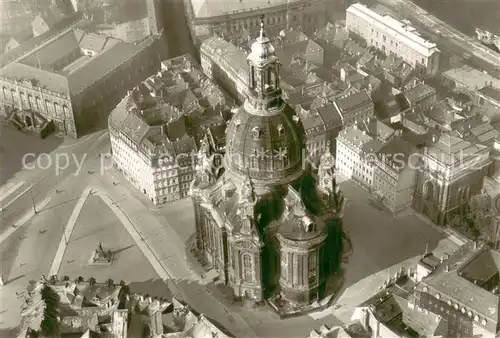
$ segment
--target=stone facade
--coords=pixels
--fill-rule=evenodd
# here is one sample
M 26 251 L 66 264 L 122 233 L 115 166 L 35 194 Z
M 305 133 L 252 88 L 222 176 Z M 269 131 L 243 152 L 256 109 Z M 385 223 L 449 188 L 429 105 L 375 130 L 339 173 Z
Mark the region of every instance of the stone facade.
M 186 15 L 190 24 L 191 35 L 196 45 L 200 45 L 204 40 L 214 35 L 223 36 L 231 40 L 235 40 L 248 38 L 250 32 L 258 28 L 261 16 L 266 14 L 265 21 L 270 35 L 277 35 L 280 31 L 289 27 L 298 28 L 311 35 L 316 30 L 324 27 L 326 20 L 326 3 L 322 0 L 291 0 L 286 2 L 273 0 L 257 3 L 253 6 L 241 2 L 226 2 L 222 7 L 220 2 L 214 2 L 206 0 L 184 0 Z
M 234 115 L 227 128 L 226 139 L 227 145 L 222 167 L 214 164 L 216 157 L 207 142 L 203 142 L 197 157 L 196 175 L 190 190 L 195 212 L 197 248 L 219 273 L 221 280 L 232 289 L 235 297 L 262 301 L 279 293 L 283 299 L 296 304 L 309 304 L 323 297 L 327 278 L 336 270 L 341 246 L 342 217 L 345 200 L 335 183 L 334 174 L 334 158 L 328 150 L 322 157 L 317 183 L 304 165 L 303 151 L 304 147 L 304 132 L 298 116 L 282 99 L 279 79 L 279 61 L 269 40 L 264 34 L 262 22 L 260 35 L 252 47 L 252 51 L 247 59 L 250 77 L 247 90 L 248 96 L 244 104 L 233 111 Z
M 84 39 L 90 45 L 94 41 L 93 46 L 106 45 L 99 40 L 111 40 L 113 39 L 91 34 L 72 28 L 59 34 L 56 38 L 31 51 L 20 59 L 7 65 L 0 70 L 0 113 L 10 117 L 14 112 L 33 111 L 48 121 L 53 121 L 56 130 L 72 137 L 77 137 L 83 134 L 106 117 L 109 112 L 129 90 L 154 73 L 159 70 L 160 63 L 166 52 L 162 35 L 154 35 L 135 45 L 117 42 L 111 48 L 96 51 L 85 48 Z M 61 55 L 57 60 L 57 64 L 52 64 L 51 48 L 59 48 Z M 29 129 L 36 124 L 30 119 L 19 120 L 23 127 Z M 76 52 L 69 52 L 73 46 L 68 41 L 73 37 L 82 39 L 74 44 L 80 49 Z M 53 69 L 67 69 L 67 76 L 56 73 Z M 54 43 L 67 44 L 62 47 L 54 47 Z M 121 55 L 114 54 L 113 50 L 121 50 Z M 72 64 L 82 61 L 78 68 Z M 92 59 L 96 54 L 102 54 L 98 58 Z M 113 63 L 108 60 L 112 57 L 116 59 Z M 102 70 L 95 73 L 96 68 Z M 84 61 L 84 57 L 90 60 Z
M 413 207 L 416 211 L 421 212 L 438 224 L 445 224 L 451 215 L 467 205 L 471 196 L 480 193 L 483 186 L 483 182 L 491 162 L 489 158 L 490 150 L 485 146 L 466 141 L 448 134 L 443 134 L 437 139 L 433 139 L 434 143 L 424 148 L 416 175 L 415 190 L 413 200 Z

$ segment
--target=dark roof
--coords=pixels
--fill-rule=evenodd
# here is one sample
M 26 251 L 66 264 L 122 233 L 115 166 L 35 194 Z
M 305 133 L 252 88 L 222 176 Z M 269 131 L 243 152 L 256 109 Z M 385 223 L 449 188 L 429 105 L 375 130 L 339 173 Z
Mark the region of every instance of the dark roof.
M 489 291 L 478 285 L 476 285 L 461 274 L 465 271 L 472 271 L 472 264 L 477 266 L 473 268 L 483 273 L 487 268 L 484 264 L 488 263 L 482 258 L 487 258 L 493 255 L 498 258 L 498 252 L 491 253 L 491 250 L 478 246 L 476 247 L 474 243 L 468 243 L 463 246 L 442 263 L 416 286 L 418 290 L 434 294 L 439 293 L 441 300 L 446 301 L 450 300 L 450 304 L 458 304 L 459 308 L 465 307 L 467 311 L 472 311 L 473 316 L 478 315 L 480 319 L 484 318 L 497 324 L 499 320 L 500 300 L 500 296 Z M 490 253 L 483 254 L 484 251 L 490 251 Z
M 479 93 L 483 94 L 483 95 L 492 99 L 496 101 L 496 102 L 500 102 L 500 91 L 499 89 L 488 86 L 486 86 L 479 90 Z
M 422 83 L 404 92 L 405 97 L 412 103 L 413 103 L 419 100 L 433 92 L 435 93 L 436 91 L 434 88 L 426 84 Z
M 344 113 L 350 110 L 372 102 L 371 98 L 365 90 L 358 92 L 343 97 L 336 100 L 336 102 L 338 106 L 342 111 Z
M 259 160 L 268 170 L 279 174 L 292 173 L 299 169 L 302 158 L 302 148 L 303 144 L 302 135 L 298 123 L 293 120 L 294 113 L 293 109 L 286 105 L 284 110 L 277 110 L 265 115 L 259 115 L 248 112 L 244 107 L 240 107 L 237 111 L 229 124 L 226 136 L 227 140 L 226 151 L 229 161 L 231 167 L 245 172 L 252 162 L 254 157 L 258 155 L 255 151 L 264 152 Z M 277 169 L 279 166 L 278 161 L 284 161 L 284 158 L 276 159 L 276 153 L 280 148 L 287 151 L 287 159 L 282 169 Z M 262 170 L 255 174 L 266 179 L 276 180 L 271 177 L 262 176 Z M 264 163 L 271 162 L 272 157 L 276 168 Z M 256 132 L 260 133 L 258 137 L 254 136 Z

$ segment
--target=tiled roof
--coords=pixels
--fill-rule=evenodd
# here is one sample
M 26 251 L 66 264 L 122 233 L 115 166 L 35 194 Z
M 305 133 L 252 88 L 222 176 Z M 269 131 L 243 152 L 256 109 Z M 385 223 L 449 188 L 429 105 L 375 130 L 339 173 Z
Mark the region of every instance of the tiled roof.
M 478 269 L 485 268 L 480 259 L 487 256 L 481 254 L 489 249 L 479 247 L 475 248 L 473 242 L 463 246 L 440 265 L 417 285 L 417 290 L 427 292 L 432 294 L 439 293 L 442 300 L 445 301 L 450 300 L 453 304 L 458 303 L 459 308 L 465 307 L 466 311 L 470 310 L 481 318 L 485 318 L 495 323 L 499 322 L 500 296 L 488 291 L 460 275 L 468 264 L 477 264 Z M 494 253 L 495 257 L 500 254 Z
M 429 156 L 443 165 L 449 165 L 453 166 L 462 163 L 462 164 L 474 157 L 488 147 L 472 143 L 446 133 L 440 136 L 438 142 L 432 144 L 427 147 L 426 156 Z
M 337 99 L 336 102 L 340 109 L 341 109 L 342 113 L 345 113 L 352 109 L 354 109 L 358 107 L 372 102 L 371 98 L 365 90 L 359 92 L 351 94 L 347 96 Z
M 413 103 L 426 96 L 433 92 L 435 93 L 435 89 L 432 87 L 426 84 L 422 83 L 404 92 L 405 97 L 412 103 Z
M 299 1 L 300 0 L 244 0 L 232 1 L 208 0 L 190 0 L 195 18 L 197 19 L 214 17 L 234 13 L 235 11 L 242 12 L 247 12 L 259 9 L 267 9 L 278 6 L 282 6 Z
M 235 73 L 241 73 L 242 76 L 247 79 L 248 77 L 248 65 L 246 60 L 247 54 L 244 50 L 240 49 L 233 44 L 219 37 L 211 37 L 210 39 L 204 40 L 199 50 L 206 53 L 211 56 L 226 60 L 225 62 L 231 64 L 234 69 Z M 220 60 L 218 60 L 220 64 Z
M 404 138 L 400 137 L 396 137 L 387 142 L 384 146 L 382 146 L 378 153 L 390 156 L 383 156 L 387 164 L 398 171 L 403 169 L 408 161 L 410 159 L 410 155 L 415 154 L 417 150 L 411 143 L 407 142 Z M 414 165 L 418 165 L 415 162 Z M 399 162 L 402 161 L 403 163 Z

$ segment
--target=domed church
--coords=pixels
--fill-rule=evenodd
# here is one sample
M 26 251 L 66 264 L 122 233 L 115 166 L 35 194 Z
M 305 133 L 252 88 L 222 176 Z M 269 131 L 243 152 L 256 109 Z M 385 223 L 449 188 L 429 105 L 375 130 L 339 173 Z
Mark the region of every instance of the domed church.
M 222 161 L 209 145 L 208 140 L 203 140 L 197 155 L 196 175 L 191 185 L 190 192 L 195 211 L 197 248 L 219 274 L 221 280 L 234 291 L 234 296 L 259 301 L 276 296 L 296 304 L 309 304 L 324 297 L 327 278 L 337 270 L 341 249 L 342 219 L 345 199 L 336 185 L 334 174 L 335 159 L 328 151 L 322 156 L 319 169 L 314 175 L 306 163 L 303 128 L 298 117 L 290 106 L 283 101 L 280 86 L 280 63 L 261 23 L 260 33 L 247 58 L 250 78 L 248 82 L 247 98 L 242 106 L 233 110 L 233 116 L 226 130 L 226 150 Z

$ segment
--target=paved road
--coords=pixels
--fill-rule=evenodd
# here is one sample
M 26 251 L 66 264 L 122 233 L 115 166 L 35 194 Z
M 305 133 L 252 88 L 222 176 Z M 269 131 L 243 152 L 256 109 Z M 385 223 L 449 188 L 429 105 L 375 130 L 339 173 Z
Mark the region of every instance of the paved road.
M 37 154 L 51 152 L 63 142 L 63 138 L 55 135 L 52 135 L 43 140 L 36 136 L 26 133 L 20 132 L 12 126 L 8 126 L 4 116 L 0 116 L 0 161 L 1 165 L 0 170 L 0 185 L 2 185 L 10 179 L 15 176 L 16 172 L 22 169 L 22 157 L 27 153 L 32 153 Z
M 97 156 L 104 144 L 109 143 L 109 139 L 106 132 L 98 132 L 69 148 L 60 148 L 51 154 L 51 159 L 44 162 L 52 161 L 52 165 L 44 171 L 39 169 L 27 170 L 26 188 L 32 183 L 32 188 L 28 190 L 20 188 L 19 191 L 27 190 L 21 195 L 16 197 L 15 201 L 7 205 L 8 201 L 1 201 L 6 206 L 2 208 L 1 218 L 2 230 L 13 225 L 18 218 L 29 209 L 33 207 L 33 202 L 38 203 L 46 197 L 47 193 L 54 189 L 56 185 L 67 177 L 77 174 L 78 163 L 72 159 L 80 161 Z M 55 159 L 59 154 L 64 154 L 68 155 L 70 159 L 67 168 L 56 172 Z M 14 196 L 9 197 L 14 199 Z
M 205 281 L 198 275 L 190 265 L 186 256 L 185 246 L 170 224 L 165 224 L 165 220 L 157 217 L 134 196 L 134 192 L 130 192 L 122 177 L 110 175 L 108 176 L 95 176 L 97 186 L 96 190 L 102 189 L 104 194 L 113 201 L 112 203 L 126 215 L 125 223 L 132 223 L 134 230 L 130 235 L 137 238 L 136 244 L 144 249 L 143 253 L 148 257 L 153 266 L 160 264 L 166 273 L 166 281 L 173 294 L 187 302 L 198 311 L 206 314 L 220 323 L 237 337 L 258 337 L 238 313 L 233 313 L 219 300 L 219 296 L 214 294 L 204 286 Z M 112 182 L 120 182 L 116 187 Z
M 89 175 L 87 171 L 90 167 L 95 168 L 99 166 L 100 160 L 95 154 L 92 158 L 90 154 L 88 159 L 84 164 L 84 169 L 79 177 L 68 174 L 58 177 L 56 181 L 51 180 L 44 183 L 47 190 L 39 196 L 41 200 L 49 195 L 52 201 L 29 222 L 3 241 L 0 245 L 1 263 L 1 273 L 6 283 L 2 288 L 2 295 L 0 303 L 0 312 L 7 310 L 2 316 L 2 320 L 0 324 L 0 337 L 9 337 L 5 330 L 18 325 L 20 320 L 19 308 L 20 304 L 16 297 L 16 292 L 23 292 L 29 280 L 34 279 L 39 279 L 42 274 L 47 275 L 62 237 L 64 227 L 67 223 L 81 193 L 87 186 L 89 181 L 95 174 Z M 100 139 L 96 138 L 91 144 L 94 154 L 107 151 L 109 142 L 104 136 Z M 59 193 L 54 192 L 57 187 Z M 41 235 L 38 230 L 44 231 Z M 32 206 L 30 201 L 28 208 Z
M 165 23 L 165 27 L 169 52 L 171 58 L 185 54 L 189 54 L 197 58 L 198 53 L 194 47 L 190 35 L 186 17 L 184 13 L 184 7 L 183 0 L 169 0 L 163 2 L 165 5 L 164 11 Z

